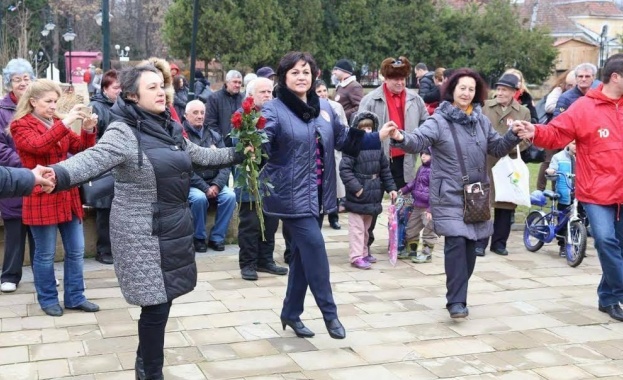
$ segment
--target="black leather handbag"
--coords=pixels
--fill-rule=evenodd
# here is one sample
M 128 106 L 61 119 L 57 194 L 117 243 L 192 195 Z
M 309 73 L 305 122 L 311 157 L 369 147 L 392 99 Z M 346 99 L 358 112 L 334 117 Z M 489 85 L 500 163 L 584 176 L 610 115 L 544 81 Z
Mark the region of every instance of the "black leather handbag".
M 85 183 L 80 186 L 80 193 L 82 204 L 85 205 L 96 208 L 110 208 L 111 206 L 114 195 L 114 178 L 111 172 L 107 172 Z

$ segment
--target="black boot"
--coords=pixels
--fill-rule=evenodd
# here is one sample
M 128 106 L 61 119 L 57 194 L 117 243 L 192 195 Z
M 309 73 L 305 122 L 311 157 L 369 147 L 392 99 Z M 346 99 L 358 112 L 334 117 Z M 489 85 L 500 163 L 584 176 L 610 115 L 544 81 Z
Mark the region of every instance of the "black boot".
M 141 357 L 137 356 L 136 358 L 135 365 L 135 379 L 138 380 L 145 380 L 146 378 L 144 368 L 143 361 Z

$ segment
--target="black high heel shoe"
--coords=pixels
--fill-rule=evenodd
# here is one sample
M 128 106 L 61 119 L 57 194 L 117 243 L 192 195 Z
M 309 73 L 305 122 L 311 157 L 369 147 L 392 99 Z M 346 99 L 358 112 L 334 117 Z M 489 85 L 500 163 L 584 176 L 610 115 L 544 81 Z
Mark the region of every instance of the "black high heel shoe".
M 329 320 L 324 320 L 328 332 L 331 338 L 336 339 L 343 339 L 346 337 L 346 333 L 344 328 L 340 321 L 336 318 L 335 319 Z
M 295 333 L 297 337 L 306 338 L 310 338 L 316 335 L 309 329 L 300 321 L 295 321 L 287 320 L 282 318 L 281 320 L 283 329 L 284 331 L 286 326 L 289 326 Z

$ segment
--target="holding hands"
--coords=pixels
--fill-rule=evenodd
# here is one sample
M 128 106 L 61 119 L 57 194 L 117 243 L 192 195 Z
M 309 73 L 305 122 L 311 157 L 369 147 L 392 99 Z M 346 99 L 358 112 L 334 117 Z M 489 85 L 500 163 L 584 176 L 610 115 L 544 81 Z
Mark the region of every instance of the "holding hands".
M 45 193 L 50 193 L 54 190 L 56 181 L 55 174 L 54 170 L 52 168 L 39 165 L 37 165 L 32 171 L 35 177 L 35 186 L 40 185 Z
M 391 201 L 394 202 L 396 201 L 398 194 L 398 192 L 396 191 L 390 191 L 389 193 Z
M 535 130 L 535 125 L 529 122 L 521 120 L 516 120 L 512 125 L 512 130 L 519 138 L 524 139 L 533 139 Z
M 385 140 L 389 137 L 398 141 L 402 141 L 403 139 L 402 133 L 399 130 L 397 125 L 393 121 L 389 121 L 383 125 L 379 132 L 379 134 L 381 141 Z

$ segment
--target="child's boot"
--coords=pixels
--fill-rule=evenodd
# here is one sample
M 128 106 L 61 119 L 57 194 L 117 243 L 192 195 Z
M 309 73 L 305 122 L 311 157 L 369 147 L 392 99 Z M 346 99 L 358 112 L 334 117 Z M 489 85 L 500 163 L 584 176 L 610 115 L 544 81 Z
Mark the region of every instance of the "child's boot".
M 398 256 L 399 259 L 411 259 L 417 256 L 418 241 L 416 240 L 411 240 L 413 241 L 408 241 L 406 246 L 404 250 Z
M 428 263 L 432 261 L 432 251 L 434 247 L 434 246 L 429 245 L 425 244 L 424 245 L 422 252 L 415 257 L 412 258 L 412 262 L 415 263 Z

